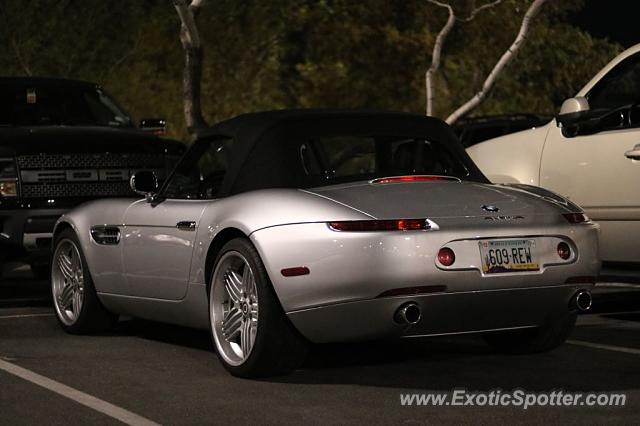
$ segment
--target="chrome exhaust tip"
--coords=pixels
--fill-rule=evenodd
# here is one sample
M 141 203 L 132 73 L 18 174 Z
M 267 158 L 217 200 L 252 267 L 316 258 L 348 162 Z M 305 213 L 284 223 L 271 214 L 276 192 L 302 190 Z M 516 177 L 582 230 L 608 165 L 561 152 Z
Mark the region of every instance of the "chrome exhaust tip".
M 590 292 L 586 290 L 580 290 L 573 296 L 572 303 L 573 307 L 577 309 L 582 312 L 588 311 L 591 307 L 593 302 L 592 297 Z
M 417 303 L 413 302 L 409 302 L 399 307 L 396 311 L 394 315 L 394 319 L 397 323 L 405 325 L 415 325 L 420 321 L 421 317 L 421 308 Z

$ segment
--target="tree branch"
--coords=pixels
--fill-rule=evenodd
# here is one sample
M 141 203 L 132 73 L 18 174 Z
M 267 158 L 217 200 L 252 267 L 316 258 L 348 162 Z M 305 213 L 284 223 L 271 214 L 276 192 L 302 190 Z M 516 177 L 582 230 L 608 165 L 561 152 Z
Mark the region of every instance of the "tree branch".
M 483 11 L 482 10 L 494 7 L 500 4 L 504 0 L 497 0 L 490 2 L 482 5 L 472 10 L 471 14 L 466 18 L 459 18 L 457 19 L 463 22 L 469 22 L 473 20 L 479 12 Z
M 464 104 L 447 117 L 446 122 L 452 124 L 478 106 L 481 101 L 485 99 L 488 93 L 492 88 L 497 78 L 509 62 L 511 61 L 521 48 L 529 32 L 531 22 L 538 14 L 542 6 L 547 0 L 534 0 L 528 9 L 523 18 L 519 32 L 514 41 L 511 45 L 503 54 L 487 77 L 480 91 Z
M 198 9 L 202 6 L 205 1 L 206 0 L 192 0 L 190 6 L 189 6 L 194 14 L 195 13 L 196 13 Z
M 200 40 L 199 35 L 195 21 L 195 15 L 201 6 L 204 0 L 194 0 L 192 3 L 187 0 L 173 0 L 173 3 L 181 22 L 181 30 L 180 37 L 184 47 L 192 48 L 196 49 L 200 48 Z
M 17 59 L 24 71 L 28 76 L 32 76 L 33 74 L 28 64 L 23 57 L 19 46 L 15 38 L 12 37 L 12 46 Z
M 120 58 L 116 60 L 107 68 L 103 69 L 100 75 L 100 80 L 104 80 L 108 76 L 109 76 L 118 68 L 129 58 L 133 56 L 139 49 L 141 41 L 141 37 L 142 37 L 140 33 L 138 33 L 135 40 L 133 47 L 123 54 Z
M 448 4 L 442 3 L 436 0 L 426 0 L 429 2 L 439 7 L 446 8 L 448 11 L 448 17 L 447 21 L 438 34 L 432 52 L 432 56 L 431 65 L 425 75 L 426 103 L 426 115 L 433 115 L 433 101 L 434 97 L 433 92 L 433 75 L 439 70 L 441 59 L 441 53 L 444 42 L 454 26 L 456 18 L 453 8 Z

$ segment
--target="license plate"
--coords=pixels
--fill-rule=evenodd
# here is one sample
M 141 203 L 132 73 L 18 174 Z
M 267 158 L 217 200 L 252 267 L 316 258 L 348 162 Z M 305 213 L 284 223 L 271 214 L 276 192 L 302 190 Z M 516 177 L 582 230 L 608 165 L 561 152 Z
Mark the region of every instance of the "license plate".
M 513 239 L 511 240 L 492 240 L 480 241 L 479 245 L 482 262 L 482 270 L 484 274 L 490 274 L 520 272 L 539 271 L 539 263 L 536 251 L 536 244 L 535 240 L 529 239 Z

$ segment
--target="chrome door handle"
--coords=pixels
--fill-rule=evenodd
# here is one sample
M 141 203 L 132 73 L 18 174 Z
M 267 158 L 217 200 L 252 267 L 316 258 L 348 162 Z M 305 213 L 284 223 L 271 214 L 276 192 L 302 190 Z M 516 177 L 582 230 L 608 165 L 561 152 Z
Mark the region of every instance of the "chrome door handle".
M 194 231 L 196 227 L 196 222 L 194 221 L 181 221 L 176 224 L 176 228 L 180 230 L 189 231 Z
M 624 152 L 625 157 L 636 160 L 640 160 L 640 144 L 636 145 L 635 145 L 633 149 L 628 151 Z

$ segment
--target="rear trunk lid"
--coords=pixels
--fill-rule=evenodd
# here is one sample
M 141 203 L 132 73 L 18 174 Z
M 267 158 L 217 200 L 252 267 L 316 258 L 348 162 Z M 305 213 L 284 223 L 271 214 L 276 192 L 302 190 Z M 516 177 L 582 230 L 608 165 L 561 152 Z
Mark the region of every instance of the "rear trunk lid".
M 558 218 L 561 213 L 571 211 L 568 208 L 521 189 L 514 189 L 499 185 L 494 185 L 471 182 L 446 181 L 384 183 L 359 182 L 311 189 L 307 191 L 358 210 L 377 219 L 424 218 L 485 218 L 490 217 L 507 220 L 515 218 L 521 223 L 525 223 L 540 215 L 552 215 Z

